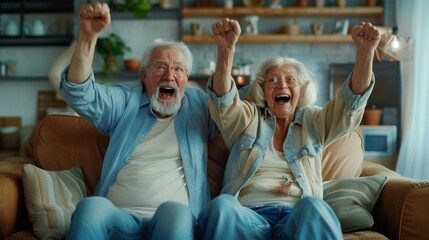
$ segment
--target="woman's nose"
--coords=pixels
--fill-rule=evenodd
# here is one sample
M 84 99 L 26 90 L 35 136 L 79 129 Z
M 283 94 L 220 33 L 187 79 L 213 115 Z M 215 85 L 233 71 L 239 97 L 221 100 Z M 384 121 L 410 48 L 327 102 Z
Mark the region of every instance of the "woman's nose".
M 287 85 L 287 81 L 285 79 L 281 79 L 280 81 L 279 79 L 278 87 L 284 88 L 288 88 L 290 86 Z

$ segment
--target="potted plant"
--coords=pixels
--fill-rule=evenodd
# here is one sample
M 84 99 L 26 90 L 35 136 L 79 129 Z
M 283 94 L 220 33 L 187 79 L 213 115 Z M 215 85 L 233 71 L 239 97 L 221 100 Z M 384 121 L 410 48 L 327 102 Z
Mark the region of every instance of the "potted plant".
M 240 58 L 233 67 L 233 75 L 250 75 L 250 65 L 254 63 L 250 60 L 242 58 Z
M 248 83 L 250 79 L 250 66 L 253 62 L 250 60 L 242 58 L 240 58 L 234 65 L 232 69 L 232 74 L 236 84 L 238 88 L 240 88 L 247 84 L 249 84 Z
M 364 112 L 364 116 L 363 116 L 365 124 L 370 125 L 379 125 L 382 115 L 382 109 L 376 106 L 376 105 L 372 105 L 367 108 L 366 108 Z
M 134 17 L 139 18 L 144 18 L 151 9 L 152 5 L 150 0 L 110 0 L 106 2 L 111 3 L 113 7 L 119 10 L 121 10 L 125 12 L 131 11 Z
M 125 53 L 131 51 L 131 49 L 125 42 L 121 37 L 114 33 L 112 33 L 106 37 L 98 38 L 95 49 L 97 53 L 103 57 L 105 65 L 104 66 L 103 72 L 107 74 L 111 72 L 119 71 L 121 66 L 121 61 Z

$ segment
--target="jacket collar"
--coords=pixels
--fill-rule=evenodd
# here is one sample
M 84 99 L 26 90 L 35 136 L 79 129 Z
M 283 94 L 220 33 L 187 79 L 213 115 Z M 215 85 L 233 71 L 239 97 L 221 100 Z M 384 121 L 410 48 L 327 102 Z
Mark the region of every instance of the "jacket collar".
M 294 118 L 292 122 L 293 123 L 302 125 L 303 121 L 304 109 L 302 108 L 298 108 L 295 112 Z M 265 120 L 269 118 L 274 117 L 274 116 L 268 108 L 269 107 L 264 107 L 266 108 L 261 108 L 261 112 Z

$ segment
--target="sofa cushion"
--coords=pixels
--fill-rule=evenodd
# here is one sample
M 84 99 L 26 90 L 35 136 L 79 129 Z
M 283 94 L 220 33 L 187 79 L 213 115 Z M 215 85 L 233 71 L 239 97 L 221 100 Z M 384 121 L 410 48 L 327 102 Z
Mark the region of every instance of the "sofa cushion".
M 48 170 L 55 171 L 68 169 L 74 167 L 78 167 L 82 170 L 88 191 L 88 194 L 92 194 L 100 176 L 102 163 L 109 140 L 109 138 L 98 133 L 96 129 L 80 117 L 76 116 L 60 115 L 49 115 L 40 121 L 37 131 L 37 136 L 34 148 L 34 156 L 39 167 Z
M 357 131 L 353 131 L 337 140 L 325 148 L 322 153 L 322 176 L 324 181 L 335 179 L 338 179 L 346 177 L 359 177 L 362 171 L 362 169 L 364 158 L 363 141 L 361 135 Z
M 23 178 L 24 196 L 30 220 L 32 224 L 34 233 L 38 239 L 64 239 L 69 228 L 72 214 L 75 209 L 77 203 L 86 196 L 86 189 L 81 170 L 78 168 L 72 168 L 67 170 L 57 171 L 46 171 L 37 167 L 32 164 L 24 164 L 23 169 Z
M 388 178 L 384 176 L 367 176 L 369 177 L 346 178 L 333 180 L 324 182 L 324 192 L 323 199 L 329 204 L 336 214 L 340 221 L 343 232 L 348 232 L 370 228 L 374 223 L 371 213 L 378 198 Z

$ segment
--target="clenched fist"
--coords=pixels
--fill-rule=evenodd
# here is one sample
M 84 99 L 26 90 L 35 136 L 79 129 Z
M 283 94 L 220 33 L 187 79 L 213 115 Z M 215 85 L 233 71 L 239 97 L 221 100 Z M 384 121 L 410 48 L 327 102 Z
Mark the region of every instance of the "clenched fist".
M 216 23 L 212 25 L 212 31 L 215 38 L 215 40 L 219 48 L 223 49 L 224 48 L 229 48 L 234 46 L 237 42 L 241 32 L 241 29 L 239 24 L 236 20 L 228 19 L 230 18 L 225 18 L 220 20 Z
M 86 4 L 82 5 L 79 12 L 80 28 L 81 33 L 92 37 L 97 36 L 104 29 L 110 24 L 111 20 L 110 14 L 110 10 L 106 2 L 100 3 L 96 2 L 94 3 Z
M 355 44 L 358 51 L 365 51 L 370 53 L 374 52 L 379 43 L 381 36 L 380 31 L 374 26 L 370 23 L 366 22 L 362 22 L 362 23 L 353 27 L 352 32 L 352 38 Z

